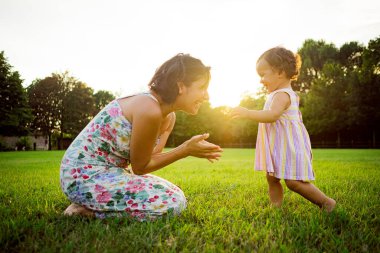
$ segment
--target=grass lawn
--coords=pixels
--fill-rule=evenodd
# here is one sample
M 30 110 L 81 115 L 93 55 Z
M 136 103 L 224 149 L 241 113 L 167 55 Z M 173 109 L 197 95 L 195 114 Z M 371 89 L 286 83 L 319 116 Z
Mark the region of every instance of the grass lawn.
M 61 214 L 70 203 L 61 192 L 59 184 L 59 164 L 63 155 L 62 151 L 40 152 L 10 152 L 0 153 L 0 252 L 211 252 L 380 252 L 380 150 L 340 150 L 334 149 L 314 150 L 314 167 L 317 178 L 315 184 L 328 195 L 337 200 L 337 208 L 333 213 L 327 214 L 298 195 L 285 189 L 285 197 L 283 206 L 277 210 L 269 205 L 265 173 L 253 171 L 254 149 L 226 149 L 220 162 L 213 163 L 195 158 L 188 158 L 177 162 L 155 173 L 180 186 L 188 197 L 188 207 L 180 217 L 163 218 L 151 223 L 142 223 L 119 219 L 100 220 L 77 217 L 66 217 Z

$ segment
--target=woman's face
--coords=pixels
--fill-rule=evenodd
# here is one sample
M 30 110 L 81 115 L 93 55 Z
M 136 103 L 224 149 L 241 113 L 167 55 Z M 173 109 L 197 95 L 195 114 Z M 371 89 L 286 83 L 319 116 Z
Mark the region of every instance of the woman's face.
M 183 83 L 179 83 L 180 94 L 178 96 L 176 101 L 177 101 L 179 109 L 185 111 L 185 112 L 193 115 L 197 114 L 200 107 L 204 101 L 209 99 L 208 88 L 209 82 L 208 78 L 204 77 L 193 82 L 189 86 L 185 86 Z

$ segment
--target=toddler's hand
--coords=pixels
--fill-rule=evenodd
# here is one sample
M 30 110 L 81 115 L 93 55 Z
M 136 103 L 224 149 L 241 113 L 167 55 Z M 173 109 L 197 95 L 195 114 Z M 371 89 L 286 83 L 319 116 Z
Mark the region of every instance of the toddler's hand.
M 230 117 L 233 119 L 240 118 L 248 117 L 247 116 L 249 110 L 243 107 L 236 107 L 232 109 L 230 113 Z

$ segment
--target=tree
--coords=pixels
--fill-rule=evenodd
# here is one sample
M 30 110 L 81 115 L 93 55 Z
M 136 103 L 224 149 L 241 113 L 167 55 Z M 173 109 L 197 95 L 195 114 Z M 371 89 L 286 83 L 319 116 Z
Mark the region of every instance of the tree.
M 31 111 L 28 104 L 26 92 L 22 85 L 23 81 L 17 71 L 12 71 L 12 66 L 8 64 L 3 51 L 0 54 L 0 135 L 12 136 L 17 135 L 19 136 L 28 134 L 28 123 L 31 121 L 32 117 Z
M 240 143 L 255 143 L 257 138 L 258 126 L 259 122 L 247 119 L 242 119 L 232 123 L 234 124 L 231 129 L 234 133 L 235 139 Z M 262 88 L 256 97 L 249 95 L 244 96 L 241 101 L 239 105 L 248 109 L 253 110 L 262 110 L 264 107 L 267 92 Z
M 364 50 L 364 46 L 363 46 L 357 42 L 350 42 L 348 43 L 343 44 L 339 50 L 337 57 L 337 61 L 344 67 L 348 70 L 354 70 L 362 66 L 362 55 Z
M 376 145 L 376 134 L 379 134 L 380 124 L 380 50 L 380 37 L 369 41 L 368 47 L 364 49 L 362 59 L 363 63 L 360 69 L 359 79 L 360 81 L 358 85 L 354 87 L 357 95 L 357 101 L 358 111 L 360 111 L 359 117 L 357 119 L 361 124 L 361 131 L 365 129 L 371 133 L 372 145 L 374 148 Z
M 34 80 L 31 85 L 27 87 L 27 92 L 31 109 L 34 116 L 34 119 L 31 126 L 33 130 L 39 131 L 48 136 L 49 142 L 48 146 L 50 151 L 52 147 L 51 138 L 54 130 L 59 130 L 60 117 L 61 101 L 62 100 L 60 91 L 61 87 L 58 80 L 57 76 L 50 76 L 52 77 L 47 77 L 41 80 L 39 79 Z
M 184 112 L 180 111 L 176 112 L 176 123 L 173 130 L 169 140 L 168 139 L 168 144 L 175 145 L 182 143 L 192 136 L 204 133 L 210 133 L 210 137 L 213 136 L 212 129 L 213 131 L 212 124 L 212 119 L 208 118 L 212 109 L 211 110 L 210 104 L 206 102 L 202 104 L 197 115 L 190 115 Z
M 51 150 L 51 139 L 53 132 L 59 133 L 58 148 L 62 150 L 62 141 L 64 134 L 68 134 L 74 136 L 78 134 L 92 118 L 95 110 L 95 103 L 93 95 L 93 90 L 84 83 L 73 77 L 67 72 L 62 73 L 54 73 L 50 76 L 42 80 L 35 80 L 32 85 L 28 87 L 28 93 L 30 102 L 35 118 L 32 125 L 34 129 L 42 132 L 49 136 L 49 150 Z
M 115 99 L 115 96 L 111 93 L 108 91 L 102 90 L 100 90 L 94 94 L 95 103 L 95 107 L 96 109 L 94 113 L 94 116 L 110 102 Z
M 304 42 L 302 46 L 298 51 L 298 53 L 301 57 L 302 63 L 301 67 L 300 74 L 297 81 L 293 83 L 293 88 L 297 91 L 304 93 L 308 91 L 311 87 L 313 80 L 320 77 L 324 64 L 329 63 L 335 62 L 338 54 L 338 50 L 333 43 L 327 44 L 324 40 L 317 41 L 309 39 Z
M 360 99 L 363 93 L 360 89 L 362 86 L 359 77 L 361 72 L 363 72 L 363 55 L 365 48 L 357 42 L 351 42 L 343 44 L 333 59 L 326 60 L 321 70 L 318 70 L 318 74 L 312 78 L 309 92 L 303 96 L 305 105 L 302 109 L 306 125 L 311 135 L 335 133 L 337 137 L 337 144 L 339 148 L 342 139 L 341 134 L 346 132 L 346 142 L 348 137 L 353 141 L 353 135 L 357 136 L 359 140 L 362 138 L 360 129 L 364 127 L 358 119 L 362 118 L 366 115 L 368 110 L 364 111 L 360 110 Z
M 307 128 L 311 134 L 318 134 L 324 132 L 337 134 L 337 145 L 340 146 L 341 142 L 341 132 L 349 128 L 350 121 L 348 112 L 350 107 L 350 86 L 348 86 L 344 75 L 342 65 L 335 63 L 324 64 L 324 67 L 319 78 L 314 80 L 312 87 L 306 98 L 305 105 L 303 109 L 303 114 Z
M 365 47 L 357 42 L 348 42 L 341 46 L 338 53 L 337 60 L 341 66 L 343 72 L 342 74 L 344 79 L 345 87 L 344 91 L 345 91 L 347 106 L 345 111 L 347 115 L 347 128 L 353 131 L 353 132 L 357 132 L 359 124 L 357 119 L 360 118 L 361 113 L 360 113 L 358 105 L 358 98 L 361 95 L 356 92 L 357 87 L 360 86 L 360 82 L 359 77 L 361 71 L 363 60 L 362 56 L 365 49 Z
M 71 88 L 64 97 L 62 104 L 63 104 L 62 112 L 61 116 L 60 129 L 61 134 L 65 133 L 70 135 L 75 136 L 85 127 L 92 118 L 95 110 L 95 100 L 93 96 L 93 90 L 84 83 L 76 80 Z

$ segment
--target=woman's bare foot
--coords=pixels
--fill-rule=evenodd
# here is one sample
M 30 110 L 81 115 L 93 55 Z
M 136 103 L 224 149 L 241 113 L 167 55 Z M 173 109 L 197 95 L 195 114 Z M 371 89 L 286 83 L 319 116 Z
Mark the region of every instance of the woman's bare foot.
M 69 216 L 77 215 L 89 217 L 95 217 L 95 216 L 94 212 L 84 207 L 74 203 L 73 203 L 64 211 L 64 215 Z
M 336 201 L 334 199 L 330 198 L 328 198 L 328 199 L 324 204 L 322 208 L 324 210 L 329 213 L 333 211 L 336 205 Z

